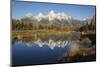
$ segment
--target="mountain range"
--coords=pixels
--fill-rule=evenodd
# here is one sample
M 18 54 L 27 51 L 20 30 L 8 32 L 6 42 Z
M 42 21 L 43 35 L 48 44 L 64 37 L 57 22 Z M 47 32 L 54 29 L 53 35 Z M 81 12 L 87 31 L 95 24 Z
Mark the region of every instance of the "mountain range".
M 73 25 L 79 26 L 78 27 L 82 25 L 80 22 L 82 21 L 75 19 L 71 16 L 67 15 L 63 12 L 59 12 L 57 13 L 52 10 L 46 15 L 45 15 L 42 13 L 41 12 L 34 16 L 30 13 L 26 14 L 23 18 L 24 19 L 30 19 L 33 23 L 37 23 L 47 25 L 54 25 L 63 27 Z
M 47 14 L 46 15 L 41 12 L 36 15 L 32 15 L 32 13 L 29 13 L 24 16 L 25 17 L 23 17 L 19 19 L 28 20 L 29 23 L 29 21 L 32 22 L 34 24 L 48 25 L 54 25 L 60 27 L 58 26 L 62 27 L 66 27 L 71 26 L 81 27 L 84 23 L 81 22 L 85 22 L 86 24 L 86 20 L 89 24 L 91 21 L 91 19 L 82 20 L 78 20 L 74 18 L 73 17 L 68 15 L 63 12 L 55 12 L 52 10 Z

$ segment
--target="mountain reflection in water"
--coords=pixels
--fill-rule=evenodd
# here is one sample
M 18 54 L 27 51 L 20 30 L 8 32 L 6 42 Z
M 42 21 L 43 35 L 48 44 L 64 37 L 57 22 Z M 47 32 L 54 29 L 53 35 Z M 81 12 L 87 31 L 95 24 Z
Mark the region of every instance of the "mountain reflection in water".
M 64 48 L 66 45 L 71 44 L 79 44 L 80 40 L 80 36 L 74 33 L 69 36 L 53 36 L 46 38 L 35 38 L 37 39 L 34 38 L 30 40 L 31 39 L 27 40 L 29 38 L 26 39 L 15 41 L 14 45 L 15 44 L 22 43 L 22 42 L 26 43 L 27 46 L 31 47 L 33 45 L 38 45 L 40 47 L 44 47 L 42 46 L 47 45 L 50 49 L 54 49 L 54 47 L 59 47 Z
M 55 47 L 53 44 L 52 48 L 49 48 L 49 46 L 52 47 L 50 45 L 46 45 L 46 44 L 41 47 L 35 44 L 32 44 L 30 47 L 30 44 L 24 42 L 18 41 L 20 42 L 15 43 L 15 45 L 13 45 L 12 52 L 12 57 L 13 65 L 23 65 L 34 64 L 32 65 L 37 64 L 43 64 L 48 63 L 46 64 L 53 63 L 57 63 L 59 58 L 68 50 L 70 49 L 70 46 L 66 45 L 66 46 L 62 48 L 59 46 L 60 47 Z
M 82 49 L 87 48 L 88 48 L 88 46 L 82 45 L 80 42 L 80 36 L 75 34 L 72 35 L 68 37 L 64 36 L 60 37 L 62 36 L 58 37 L 56 35 L 56 38 L 54 37 L 49 38 L 45 39 L 37 38 L 39 39 L 34 39 L 29 42 L 21 40 L 19 41 L 15 41 L 17 42 L 13 43 L 12 50 L 12 61 L 13 63 L 11 64 L 16 65 L 24 65 L 33 64 L 31 65 L 40 64 L 47 64 L 58 63 L 58 60 L 64 57 L 65 56 L 72 56 L 76 54 L 76 53 L 80 51 L 81 47 Z
M 34 40 L 33 44 L 26 43 L 27 46 L 31 47 L 33 45 L 38 45 L 40 47 L 44 47 L 42 46 L 47 45 L 50 49 L 54 49 L 54 47 L 60 47 L 64 48 L 65 46 L 69 44 L 69 42 L 67 41 L 60 41 L 60 40 L 55 42 L 55 41 L 50 39 L 48 42 L 46 41 L 43 42 L 41 39 L 39 39 L 35 41 Z M 21 41 L 19 41 L 14 44 L 19 44 L 23 42 Z

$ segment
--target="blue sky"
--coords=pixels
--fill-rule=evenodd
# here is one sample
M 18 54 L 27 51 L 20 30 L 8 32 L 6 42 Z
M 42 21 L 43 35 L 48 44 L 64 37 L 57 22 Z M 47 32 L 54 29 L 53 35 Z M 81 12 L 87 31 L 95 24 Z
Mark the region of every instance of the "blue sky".
M 31 14 L 36 15 L 41 12 L 44 14 L 48 14 L 51 10 L 54 10 L 54 12 L 64 12 L 64 13 L 73 17 L 76 19 L 81 20 L 85 18 L 91 18 L 94 14 L 95 16 L 95 6 L 89 6 L 83 5 L 85 6 L 79 5 L 73 5 L 69 4 L 71 5 L 67 4 L 66 5 L 64 4 L 55 4 L 51 3 L 53 4 L 48 3 L 50 4 L 46 3 L 38 3 L 34 2 L 36 3 L 32 2 L 21 2 L 17 1 L 19 2 L 13 2 L 12 5 L 12 15 L 13 17 L 17 17 L 17 18 L 25 16 L 27 13 L 33 13 Z

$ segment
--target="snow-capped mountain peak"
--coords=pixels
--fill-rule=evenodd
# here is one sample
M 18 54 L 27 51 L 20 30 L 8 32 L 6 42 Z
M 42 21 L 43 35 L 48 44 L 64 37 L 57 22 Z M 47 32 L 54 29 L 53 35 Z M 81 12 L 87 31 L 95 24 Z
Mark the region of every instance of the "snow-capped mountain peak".
M 39 17 L 43 17 L 44 15 L 40 12 L 37 16 Z
M 39 21 L 45 17 L 43 14 L 43 13 L 40 12 L 37 16 L 34 17 Z
M 46 15 L 45 15 L 41 12 L 39 13 L 35 16 L 34 16 L 30 13 L 29 13 L 25 16 L 27 17 L 31 18 L 29 17 L 36 19 L 37 21 L 41 21 L 43 19 L 49 19 L 47 20 L 51 21 L 56 19 L 61 21 L 62 20 L 71 20 L 72 18 L 72 17 L 67 15 L 63 12 L 55 12 L 52 10 Z
M 54 20 L 55 18 L 59 20 L 63 20 L 61 19 L 65 20 L 72 19 L 72 17 L 67 15 L 63 12 L 59 12 L 57 13 L 52 10 L 48 13 L 49 20 Z
M 49 21 L 54 20 L 56 17 L 56 13 L 52 10 L 48 13 L 47 17 L 49 18 Z
M 33 17 L 33 14 L 32 13 L 28 13 L 24 16 L 26 17 L 30 17 L 28 18 Z

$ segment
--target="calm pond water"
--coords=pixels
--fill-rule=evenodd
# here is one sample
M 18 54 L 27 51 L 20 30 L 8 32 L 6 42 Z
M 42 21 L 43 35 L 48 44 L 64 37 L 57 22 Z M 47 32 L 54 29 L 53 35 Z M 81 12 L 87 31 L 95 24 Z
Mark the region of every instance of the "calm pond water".
M 19 43 L 15 44 L 12 48 L 12 61 L 13 63 L 12 64 L 16 65 L 20 65 L 35 64 L 41 64 L 48 63 L 46 64 L 51 63 L 57 63 L 57 61 L 64 53 L 70 49 L 70 47 L 71 46 L 67 45 L 64 47 L 63 48 L 59 47 L 55 47 L 54 49 L 50 49 L 49 46 L 45 45 L 42 47 L 37 46 L 39 45 L 34 45 L 30 47 L 28 47 L 26 43 Z
M 62 40 L 57 39 L 59 40 L 55 39 L 58 41 L 55 41 L 51 39 L 49 41 L 45 40 L 47 41 L 41 41 L 43 40 L 39 39 L 35 41 L 31 44 L 30 44 L 26 42 L 19 41 L 14 43 L 12 47 L 12 64 L 15 65 L 27 65 L 31 64 L 29 65 L 45 64 L 49 64 L 58 63 L 58 59 L 62 57 L 63 57 L 64 54 L 69 52 L 71 48 L 71 47 L 76 49 L 77 48 L 85 48 L 85 46 L 79 45 L 70 45 L 73 43 L 68 42 L 68 40 L 64 39 L 66 40 L 62 39 Z M 71 37 L 72 39 L 77 40 L 79 39 L 79 36 L 74 37 L 76 36 L 75 35 Z

